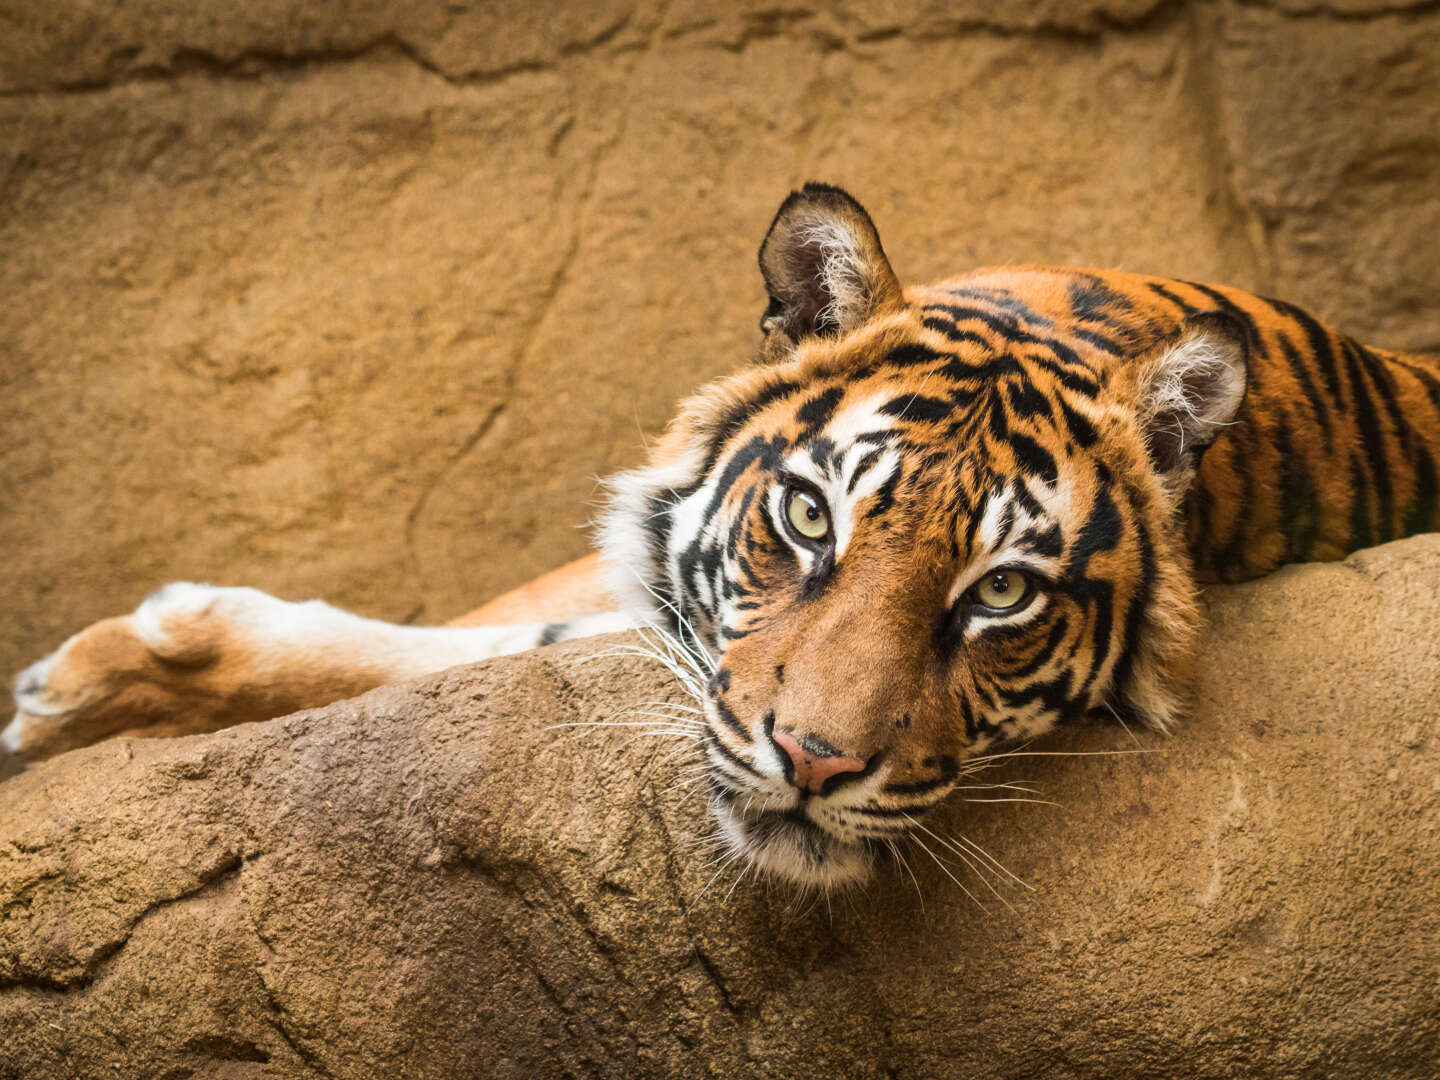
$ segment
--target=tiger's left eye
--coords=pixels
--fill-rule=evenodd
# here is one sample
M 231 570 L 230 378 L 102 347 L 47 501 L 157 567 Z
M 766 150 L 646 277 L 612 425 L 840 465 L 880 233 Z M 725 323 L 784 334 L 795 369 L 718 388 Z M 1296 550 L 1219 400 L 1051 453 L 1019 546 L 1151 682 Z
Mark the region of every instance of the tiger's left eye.
M 1032 584 L 1028 576 L 1019 570 L 1001 569 L 988 574 L 973 586 L 971 591 L 974 601 L 990 609 L 1002 611 L 1015 609 L 1032 593 Z
M 791 488 L 786 497 L 786 516 L 790 525 L 800 537 L 817 542 L 825 540 L 829 535 L 831 526 L 829 513 L 821 499 L 812 493 L 803 489 Z

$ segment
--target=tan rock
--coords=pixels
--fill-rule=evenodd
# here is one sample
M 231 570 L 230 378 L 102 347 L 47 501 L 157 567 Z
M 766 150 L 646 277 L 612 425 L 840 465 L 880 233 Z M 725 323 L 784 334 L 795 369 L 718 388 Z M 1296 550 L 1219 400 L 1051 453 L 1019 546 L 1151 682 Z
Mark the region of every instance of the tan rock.
M 0 785 L 0 1077 L 55 1077 L 1067 1077 L 1433 1077 L 1440 1044 L 1436 978 L 1440 949 L 1440 537 L 1427 536 L 1214 592 L 1197 715 L 1174 738 L 1137 737 L 1097 721 L 1035 748 L 1100 755 L 1018 757 L 982 777 L 1031 780 L 1052 804 L 953 802 L 931 828 L 973 842 L 1029 885 L 966 869 L 935 837 L 921 837 L 952 864 L 943 871 L 918 848 L 855 896 L 799 903 L 711 865 L 701 798 L 679 787 L 694 753 L 679 740 L 635 738 L 635 728 L 553 728 L 609 718 L 637 701 L 676 696 L 657 666 L 612 653 L 625 637 L 503 659 L 296 716 L 188 740 L 105 743 L 46 763 Z

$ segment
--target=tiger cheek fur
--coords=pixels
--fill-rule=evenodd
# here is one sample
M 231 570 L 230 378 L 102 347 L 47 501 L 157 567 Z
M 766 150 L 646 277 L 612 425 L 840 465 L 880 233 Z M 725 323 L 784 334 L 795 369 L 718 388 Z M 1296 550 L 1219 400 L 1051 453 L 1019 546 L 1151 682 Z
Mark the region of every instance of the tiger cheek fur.
M 812 184 L 783 203 L 760 252 L 769 301 L 758 365 L 710 385 L 685 404 L 645 467 L 615 477 L 601 538 L 620 595 L 708 655 L 715 668 L 705 705 L 703 752 L 721 836 L 750 867 L 807 887 L 836 888 L 865 878 L 876 856 L 956 786 L 977 754 L 1104 707 L 1163 732 L 1182 715 L 1199 626 L 1195 561 L 1209 577 L 1254 575 L 1295 557 L 1335 557 L 1347 544 L 1436 522 L 1435 452 L 1426 438 L 1440 427 L 1440 379 L 1421 357 L 1387 357 L 1328 332 L 1295 308 L 1232 291 L 1124 274 L 1026 268 L 991 271 L 902 291 L 866 212 L 840 190 Z M 1384 479 L 1373 497 L 1360 484 L 1392 447 L 1386 429 L 1341 441 L 1342 405 L 1321 392 L 1344 377 L 1382 387 L 1384 400 L 1359 418 L 1389 416 L 1395 450 L 1415 457 L 1414 476 Z M 1302 408 L 1314 408 L 1346 460 L 1315 457 L 1312 476 L 1283 460 L 1284 485 L 1261 482 L 1245 470 L 1277 446 L 1300 444 Z M 1305 395 L 1249 400 L 1257 358 L 1260 391 L 1302 374 Z M 1340 489 L 1336 477 L 1350 478 L 1356 494 L 1334 514 L 1313 493 Z M 1302 339 L 1317 357 L 1319 375 L 1303 370 Z

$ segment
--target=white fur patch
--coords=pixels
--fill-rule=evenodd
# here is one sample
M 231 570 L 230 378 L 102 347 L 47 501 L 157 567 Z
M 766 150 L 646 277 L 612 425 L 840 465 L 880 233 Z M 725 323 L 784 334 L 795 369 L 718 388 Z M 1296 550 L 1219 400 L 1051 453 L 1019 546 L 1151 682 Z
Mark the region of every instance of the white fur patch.
M 214 623 L 219 648 L 245 650 L 264 667 L 267 661 L 279 671 L 294 667 L 297 657 L 313 656 L 321 662 L 339 660 L 346 666 L 362 666 L 385 672 L 390 679 L 404 678 L 536 647 L 546 624 L 464 627 L 404 626 L 358 616 L 320 601 L 288 602 L 252 588 L 220 587 L 190 583 L 173 583 L 154 594 L 132 615 L 132 624 L 139 639 L 158 656 L 170 656 L 184 639 L 184 633 L 202 621 Z M 596 627 L 623 629 L 629 621 L 610 616 L 595 616 Z
M 798 825 L 758 842 L 752 834 L 750 823 L 756 814 L 714 798 L 710 806 L 718 825 L 722 841 L 729 854 L 740 857 L 763 874 L 794 885 L 826 892 L 862 883 L 873 874 L 873 857 L 864 847 L 840 841 L 827 832 L 823 837 L 804 833 Z
M 636 613 L 641 621 L 664 622 L 659 600 L 650 590 L 648 583 L 658 577 L 670 578 L 668 572 L 658 573 L 669 559 L 669 552 L 653 552 L 654 537 L 645 527 L 650 514 L 657 513 L 675 517 L 680 504 L 670 503 L 657 510 L 652 509 L 653 504 L 671 492 L 689 486 L 699 473 L 703 463 L 703 452 L 696 446 L 678 460 L 663 466 L 653 465 L 618 473 L 607 481 L 609 492 L 608 504 L 599 521 L 597 544 L 605 559 L 608 586 L 625 611 Z M 695 524 L 700 516 L 692 498 L 688 523 Z M 680 530 L 672 520 L 671 537 Z

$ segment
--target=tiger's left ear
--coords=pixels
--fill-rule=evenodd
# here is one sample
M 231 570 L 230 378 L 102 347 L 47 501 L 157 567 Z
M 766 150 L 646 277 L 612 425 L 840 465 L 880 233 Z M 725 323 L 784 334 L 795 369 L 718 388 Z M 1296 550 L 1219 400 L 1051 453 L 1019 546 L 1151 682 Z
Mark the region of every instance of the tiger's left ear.
M 1245 327 L 1233 317 L 1220 311 L 1203 311 L 1188 316 L 1176 336 L 1160 348 L 1152 360 L 1141 366 L 1138 384 L 1138 414 L 1152 461 L 1174 494 L 1182 494 L 1193 478 L 1202 453 L 1237 416 L 1246 392 L 1250 340 Z
M 759 261 L 770 302 L 760 325 L 766 337 L 763 353 L 766 360 L 779 360 L 805 338 L 819 336 L 843 336 L 881 312 L 903 305 L 901 286 L 883 250 L 876 228 L 863 207 L 841 188 L 811 182 L 789 196 L 781 206 L 760 249 Z

